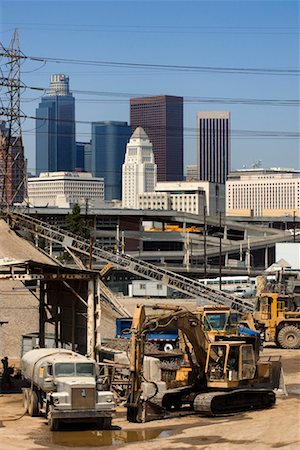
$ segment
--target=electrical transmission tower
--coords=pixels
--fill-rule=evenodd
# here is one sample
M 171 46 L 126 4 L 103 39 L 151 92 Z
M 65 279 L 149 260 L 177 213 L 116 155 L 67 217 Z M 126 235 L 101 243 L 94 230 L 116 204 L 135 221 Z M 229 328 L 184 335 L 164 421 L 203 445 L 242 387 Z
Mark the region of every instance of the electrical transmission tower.
M 15 30 L 8 49 L 0 43 L 0 145 L 0 206 L 10 206 L 18 202 L 22 202 L 27 195 L 26 161 L 25 160 L 21 129 L 21 118 L 20 103 L 20 97 L 21 89 L 26 89 L 20 80 L 20 70 L 21 62 L 24 56 L 19 47 L 19 39 L 17 30 Z

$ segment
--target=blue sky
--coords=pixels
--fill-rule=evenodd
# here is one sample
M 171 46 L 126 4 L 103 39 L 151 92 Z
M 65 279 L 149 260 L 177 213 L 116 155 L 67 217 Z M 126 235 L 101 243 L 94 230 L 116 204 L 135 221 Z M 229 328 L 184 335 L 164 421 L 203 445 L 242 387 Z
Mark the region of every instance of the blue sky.
M 300 167 L 299 128 L 299 106 L 261 106 L 260 100 L 299 100 L 299 76 L 265 74 L 217 73 L 182 70 L 117 68 L 86 64 L 86 60 L 186 66 L 232 68 L 299 69 L 299 2 L 286 0 L 249 1 L 134 1 L 11 1 L 0 1 L 0 41 L 5 47 L 9 44 L 14 28 L 18 27 L 21 49 L 25 55 L 78 60 L 81 64 L 50 62 L 44 63 L 27 61 L 22 66 L 22 80 L 26 85 L 47 88 L 51 73 L 64 73 L 70 76 L 70 85 L 76 99 L 77 140 L 90 140 L 90 122 L 100 120 L 129 120 L 129 97 L 137 95 L 180 95 L 185 98 L 184 113 L 184 138 L 185 165 L 196 163 L 196 111 L 230 111 L 232 134 L 232 168 L 250 167 L 260 159 L 263 167 Z M 35 157 L 34 120 L 28 118 L 23 124 L 24 145 L 30 171 L 34 171 Z M 28 90 L 22 94 L 22 110 L 27 115 L 34 117 L 41 93 Z M 228 99 L 242 99 L 242 104 L 223 102 Z M 250 99 L 259 100 L 250 105 L 244 102 Z M 270 132 L 267 137 L 260 134 Z

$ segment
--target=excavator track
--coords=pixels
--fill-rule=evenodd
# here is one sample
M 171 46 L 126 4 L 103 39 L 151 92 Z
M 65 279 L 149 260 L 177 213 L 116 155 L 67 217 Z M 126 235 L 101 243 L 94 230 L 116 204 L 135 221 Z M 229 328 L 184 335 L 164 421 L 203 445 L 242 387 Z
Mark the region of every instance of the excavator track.
M 276 397 L 274 391 L 270 389 L 260 388 L 262 389 L 239 389 L 227 392 L 211 392 L 198 394 L 194 399 L 193 406 L 195 412 L 208 416 L 212 416 L 223 415 L 245 411 L 270 408 L 276 403 Z

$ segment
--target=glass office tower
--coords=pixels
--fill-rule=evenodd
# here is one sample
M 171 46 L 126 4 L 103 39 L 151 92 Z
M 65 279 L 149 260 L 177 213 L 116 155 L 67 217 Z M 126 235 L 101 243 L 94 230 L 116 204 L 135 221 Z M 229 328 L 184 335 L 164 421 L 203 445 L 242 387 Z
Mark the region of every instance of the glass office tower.
M 127 122 L 111 121 L 92 122 L 92 135 L 91 158 L 91 170 L 93 175 L 97 177 L 103 177 L 105 184 L 105 200 L 121 199 L 122 185 L 122 163 L 123 165 L 126 150 L 126 146 L 131 136 L 131 128 Z
M 76 165 L 75 113 L 75 100 L 72 94 L 69 90 L 69 77 L 62 74 L 56 74 L 51 76 L 50 83 L 50 89 L 42 99 L 36 111 L 36 176 L 41 172 L 66 171 L 73 171 Z

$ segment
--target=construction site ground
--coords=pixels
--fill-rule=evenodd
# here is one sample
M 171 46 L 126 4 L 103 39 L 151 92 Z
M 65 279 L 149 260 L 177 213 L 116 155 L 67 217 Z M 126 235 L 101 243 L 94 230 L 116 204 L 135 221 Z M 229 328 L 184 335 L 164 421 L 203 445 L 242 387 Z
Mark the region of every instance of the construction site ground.
M 254 450 L 285 448 L 289 450 L 300 448 L 300 350 L 282 350 L 267 346 L 262 353 L 269 355 L 282 355 L 283 366 L 288 395 L 278 397 L 276 406 L 269 410 L 253 411 L 234 415 L 215 418 L 202 417 L 192 415 L 150 422 L 143 424 L 134 424 L 126 422 L 126 411 L 124 407 L 119 406 L 113 421 L 112 430 L 99 430 L 89 424 L 85 425 L 65 425 L 63 431 L 55 432 L 50 432 L 45 418 L 41 417 L 32 418 L 27 415 L 19 418 L 22 414 L 22 405 L 21 394 L 0 394 L 0 450 L 18 449 L 22 450 L 41 449 L 100 449 L 152 450 L 163 449 L 167 450 L 176 449 L 256 449 Z

